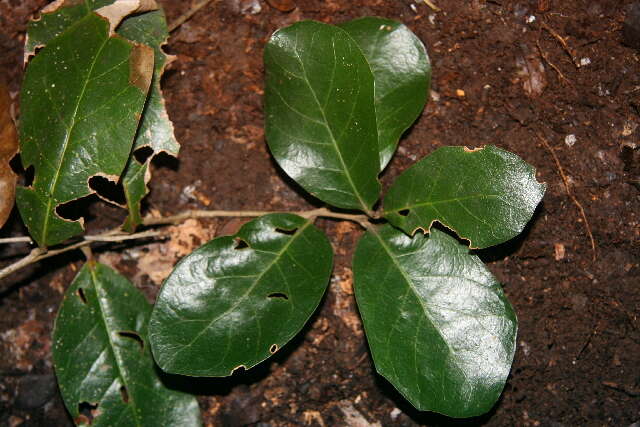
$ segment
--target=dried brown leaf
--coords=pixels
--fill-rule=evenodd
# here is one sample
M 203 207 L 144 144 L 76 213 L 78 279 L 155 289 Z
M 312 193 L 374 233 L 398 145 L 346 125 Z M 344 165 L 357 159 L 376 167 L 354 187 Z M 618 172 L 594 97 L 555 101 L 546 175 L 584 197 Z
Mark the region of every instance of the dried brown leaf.
M 0 228 L 4 225 L 14 205 L 17 176 L 13 171 L 9 163 L 18 151 L 18 139 L 16 129 L 10 112 L 11 102 L 8 90 L 5 86 L 0 84 Z
M 530 97 L 536 97 L 542 94 L 547 84 L 545 68 L 538 53 L 530 50 L 522 45 L 523 55 L 516 58 L 517 74 L 522 81 L 523 88 L 526 94 Z
M 110 24 L 110 33 L 114 34 L 116 28 L 124 18 L 132 14 L 145 12 L 158 9 L 158 6 L 155 0 L 118 0 L 113 3 L 96 10 L 96 13 L 106 18 Z

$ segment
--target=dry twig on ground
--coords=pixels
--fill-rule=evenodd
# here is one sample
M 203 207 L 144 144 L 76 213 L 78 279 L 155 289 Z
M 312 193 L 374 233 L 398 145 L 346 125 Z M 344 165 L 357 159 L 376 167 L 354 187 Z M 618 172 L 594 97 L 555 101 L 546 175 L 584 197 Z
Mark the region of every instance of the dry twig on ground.
M 596 243 L 592 233 L 591 228 L 584 209 L 582 205 L 578 200 L 571 189 L 570 183 L 558 158 L 553 148 L 546 139 L 540 132 L 536 132 L 539 139 L 552 156 L 556 165 L 559 174 L 562 180 L 566 192 L 569 197 L 577 207 L 586 229 L 587 235 L 590 241 L 592 252 L 592 258 L 595 263 L 597 256 Z

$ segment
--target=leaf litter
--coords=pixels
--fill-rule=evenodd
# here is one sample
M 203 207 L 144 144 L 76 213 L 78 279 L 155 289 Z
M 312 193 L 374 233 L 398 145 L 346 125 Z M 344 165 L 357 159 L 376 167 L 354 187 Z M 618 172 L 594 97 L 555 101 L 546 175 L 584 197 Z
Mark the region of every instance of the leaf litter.
M 17 176 L 13 171 L 11 167 L 10 162 L 18 151 L 18 139 L 15 125 L 11 116 L 11 106 L 12 102 L 8 90 L 5 85 L 0 85 L 0 228 L 4 225 L 12 210 L 14 204 Z

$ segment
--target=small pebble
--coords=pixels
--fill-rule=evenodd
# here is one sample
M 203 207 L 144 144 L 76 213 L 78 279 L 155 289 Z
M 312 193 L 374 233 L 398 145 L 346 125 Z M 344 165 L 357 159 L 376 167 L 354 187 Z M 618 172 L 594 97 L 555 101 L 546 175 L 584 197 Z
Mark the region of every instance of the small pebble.
M 586 57 L 580 59 L 580 65 L 582 66 L 586 66 L 590 64 L 591 64 L 591 62 L 590 58 Z
M 390 416 L 393 421 L 395 421 L 402 412 L 399 408 L 396 407 L 391 411 Z
M 574 134 L 570 134 L 565 137 L 565 144 L 569 147 L 571 147 L 576 143 L 577 139 L 575 135 Z

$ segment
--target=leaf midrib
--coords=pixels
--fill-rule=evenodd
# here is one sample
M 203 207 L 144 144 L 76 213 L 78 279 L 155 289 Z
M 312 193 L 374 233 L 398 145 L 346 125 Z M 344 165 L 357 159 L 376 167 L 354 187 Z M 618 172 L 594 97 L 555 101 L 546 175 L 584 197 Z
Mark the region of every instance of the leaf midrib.
M 134 394 L 129 386 L 128 376 L 124 368 L 125 364 L 116 348 L 111 335 L 111 331 L 102 302 L 102 295 L 104 292 L 100 282 L 96 276 L 96 267 L 88 267 L 91 275 L 91 280 L 96 290 L 96 295 L 101 319 L 103 323 L 112 353 L 116 362 L 116 368 L 126 390 L 130 402 L 125 404 L 125 410 L 128 409 L 133 413 L 137 426 L 142 427 L 143 425 L 142 421 L 140 420 L 138 411 L 136 411 L 135 398 Z
M 79 107 L 84 98 L 88 84 L 91 79 L 90 77 L 93 73 L 98 58 L 101 54 L 104 48 L 110 39 L 110 37 L 106 37 L 103 42 L 98 51 L 94 57 L 86 77 L 73 113 L 71 117 L 71 122 L 64 140 L 62 153 L 59 157 L 55 175 L 49 186 L 47 205 L 47 213 L 42 228 L 42 241 L 47 242 L 49 223 L 53 212 L 54 190 L 60 177 L 60 173 L 69 145 L 70 137 L 74 129 Z
M 378 240 L 380 244 L 392 261 L 397 270 L 399 271 L 414 295 L 422 309 L 424 315 L 445 344 L 450 354 L 455 354 L 455 352 L 437 327 L 435 322 L 431 316 L 428 309 L 423 302 L 420 296 L 414 287 L 413 282 L 410 276 L 408 276 L 403 267 L 399 264 L 390 247 L 387 245 L 382 237 L 373 226 L 370 230 L 372 233 Z
M 314 89 L 310 83 L 304 63 L 301 58 L 298 51 L 298 39 L 299 31 L 296 34 L 296 42 L 293 50 L 298 61 L 302 69 L 303 75 L 303 80 L 308 87 L 319 110 L 322 116 L 323 124 L 328 131 L 331 138 L 332 144 L 335 150 L 346 177 L 354 193 L 364 212 L 369 212 L 369 208 L 359 191 L 354 182 L 349 169 L 347 167 L 332 129 L 329 125 L 324 109 L 321 104 Z M 335 52 L 335 40 L 332 36 L 332 44 L 334 64 L 337 63 L 337 58 Z

